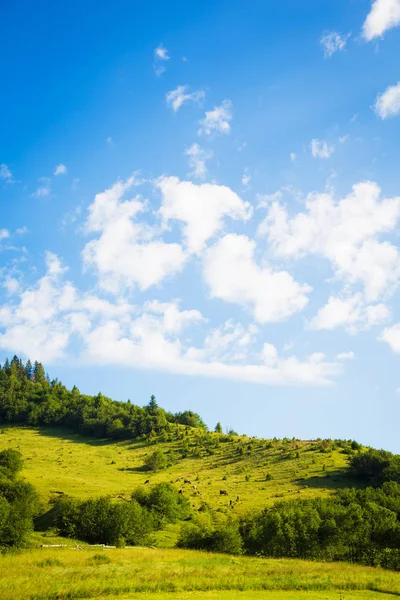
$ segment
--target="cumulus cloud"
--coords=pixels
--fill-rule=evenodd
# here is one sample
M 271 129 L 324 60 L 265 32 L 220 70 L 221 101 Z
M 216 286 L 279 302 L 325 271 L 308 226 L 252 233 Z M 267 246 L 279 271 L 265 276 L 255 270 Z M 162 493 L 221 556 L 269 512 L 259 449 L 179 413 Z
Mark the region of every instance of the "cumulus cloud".
M 168 104 L 176 113 L 184 103 L 191 102 L 197 104 L 204 100 L 205 96 L 205 92 L 201 90 L 195 91 L 190 93 L 186 93 L 189 87 L 188 85 L 184 85 L 176 87 L 177 88 L 166 93 L 166 100 Z
M 314 254 L 321 255 L 331 262 L 336 277 L 342 279 L 351 284 L 362 282 L 367 302 L 374 302 L 380 297 L 391 292 L 397 287 L 400 274 L 400 256 L 398 247 L 387 241 L 381 241 L 380 237 L 395 230 L 400 214 L 400 197 L 382 198 L 380 189 L 375 182 L 363 182 L 353 186 L 352 193 L 337 201 L 332 194 L 313 193 L 307 196 L 304 211 L 290 217 L 285 206 L 277 199 L 269 205 L 266 218 L 259 230 L 267 234 L 273 253 L 279 257 L 298 257 Z
M 396 85 L 390 86 L 380 95 L 377 98 L 375 105 L 375 112 L 381 119 L 385 119 L 396 116 L 400 114 L 400 81 Z
M 162 194 L 162 201 L 159 213 L 166 225 L 173 219 L 184 223 L 183 230 L 185 241 L 189 251 L 196 254 L 200 253 L 209 239 L 222 229 L 225 218 L 246 221 L 251 217 L 252 212 L 250 204 L 244 201 L 234 192 L 226 186 L 205 183 L 197 185 L 188 181 L 181 181 L 176 177 L 163 177 L 156 183 Z
M 0 164 L 0 180 L 2 180 L 6 182 L 6 183 L 10 183 L 13 181 L 13 177 L 10 168 L 5 163 L 1 163 L 3 164 Z
M 63 164 L 61 163 L 55 167 L 54 176 L 58 176 L 60 175 L 67 174 L 68 170 L 66 166 Z
M 185 154 L 189 159 L 189 167 L 194 170 L 188 175 L 198 178 L 204 178 L 207 172 L 206 161 L 212 158 L 213 152 L 202 149 L 197 143 L 193 143 L 190 147 L 185 150 Z
M 59 277 L 65 271 L 55 254 L 48 253 L 46 258 L 47 266 L 47 273 L 38 281 L 36 285 L 23 291 L 16 304 L 4 304 L 0 309 L 0 327 L 4 329 L 4 333 L 0 333 L 0 348 L 29 356 L 37 360 L 50 361 L 62 356 L 67 346 L 69 338 L 68 325 L 59 315 L 70 307 L 71 289 L 70 283 L 60 284 Z
M 335 149 L 334 145 L 329 146 L 326 141 L 321 141 L 317 139 L 313 139 L 311 143 L 311 152 L 313 157 L 316 158 L 326 159 L 330 157 L 334 153 Z
M 390 319 L 391 314 L 387 306 L 381 303 L 372 305 L 365 304 L 360 293 L 347 297 L 337 297 L 331 296 L 326 304 L 320 308 L 317 314 L 311 321 L 311 327 L 315 329 L 324 330 L 333 330 L 343 326 L 348 331 L 353 334 L 370 327 L 383 324 Z
M 123 201 L 124 194 L 135 185 L 135 178 L 131 177 L 126 182 L 118 181 L 109 189 L 96 195 L 88 210 L 89 214 L 86 224 L 87 233 L 99 234 L 96 238 L 86 244 L 82 253 L 84 264 L 96 269 L 101 287 L 113 293 L 118 293 L 125 288 L 131 288 L 137 286 L 142 290 L 158 284 L 164 279 L 180 271 L 183 267 L 186 257 L 180 244 L 164 242 L 158 238 L 154 229 L 147 225 L 137 221 L 137 215 L 145 210 L 145 203 L 138 198 Z
M 324 51 L 324 57 L 329 58 L 336 52 L 344 50 L 346 46 L 348 40 L 351 34 L 343 35 L 334 31 L 325 33 L 321 38 L 320 41 Z
M 273 345 L 265 341 L 259 348 L 257 340 L 260 331 L 253 325 L 244 326 L 231 320 L 206 332 L 203 343 L 195 346 L 191 340 L 192 331 L 198 339 L 198 328 L 205 328 L 207 321 L 197 309 L 181 309 L 178 301 L 162 302 L 156 300 L 145 302 L 143 306 L 134 306 L 118 299 L 112 302 L 100 297 L 80 292 L 72 283 L 64 280 L 66 270 L 56 255 L 47 253 L 47 272 L 34 284 L 23 289 L 18 296 L 0 307 L 0 348 L 38 360 L 52 362 L 74 353 L 81 363 L 94 363 L 98 365 L 124 365 L 133 368 L 155 369 L 175 373 L 258 383 L 268 385 L 329 385 L 341 371 L 340 360 L 329 361 L 322 353 L 315 353 L 303 359 L 293 357 L 281 358 Z
M 384 342 L 388 343 L 392 350 L 396 353 L 400 353 L 400 322 L 390 327 L 384 329 L 379 339 Z
M 214 109 L 205 113 L 205 117 L 200 122 L 200 127 L 198 131 L 198 135 L 203 135 L 210 136 L 216 134 L 229 134 L 231 129 L 230 122 L 232 119 L 232 112 L 231 114 L 232 102 L 229 100 L 224 100 L 220 106 L 215 106 Z
M 366 19 L 363 25 L 362 33 L 364 38 L 368 41 L 381 36 L 388 30 L 399 25 L 400 25 L 400 0 L 375 0 L 372 5 L 371 10 Z
M 204 278 L 210 289 L 211 296 L 232 303 L 236 303 L 249 309 L 253 315 L 255 320 L 262 323 L 281 321 L 302 310 L 308 303 L 307 295 L 311 290 L 310 286 L 296 282 L 287 271 L 278 271 L 267 265 L 259 266 L 255 260 L 255 243 L 244 235 L 228 234 L 222 238 L 206 252 L 204 262 Z

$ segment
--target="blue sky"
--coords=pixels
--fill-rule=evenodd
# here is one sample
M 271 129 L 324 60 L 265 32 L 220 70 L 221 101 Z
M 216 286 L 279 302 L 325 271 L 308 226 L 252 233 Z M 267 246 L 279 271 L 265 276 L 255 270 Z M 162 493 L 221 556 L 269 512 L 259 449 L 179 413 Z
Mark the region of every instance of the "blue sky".
M 144 404 L 152 392 L 168 410 L 195 409 L 212 428 L 217 421 L 249 435 L 350 438 L 400 453 L 397 428 L 400 411 L 400 312 L 398 306 L 400 263 L 398 236 L 400 217 L 399 155 L 400 113 L 400 0 L 361 0 L 257 2 L 145 3 L 70 2 L 61 8 L 53 3 L 4 2 L 0 8 L 0 41 L 3 58 L 0 104 L 0 361 L 14 353 L 43 361 L 49 373 L 89 394 L 101 391 L 114 398 Z

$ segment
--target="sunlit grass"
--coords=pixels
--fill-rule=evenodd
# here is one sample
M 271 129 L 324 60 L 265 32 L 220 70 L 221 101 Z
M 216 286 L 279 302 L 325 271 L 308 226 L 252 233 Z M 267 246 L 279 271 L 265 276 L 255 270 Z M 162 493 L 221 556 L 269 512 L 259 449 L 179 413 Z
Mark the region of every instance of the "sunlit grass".
M 295 560 L 279 560 L 224 556 L 190 551 L 134 548 L 118 550 L 101 550 L 92 548 L 79 550 L 65 549 L 42 549 L 9 556 L 0 557 L 0 599 L 5 600 L 43 600 L 85 598 L 133 598 L 132 594 L 139 594 L 140 599 L 191 598 L 209 600 L 218 598 L 233 599 L 266 598 L 288 600 L 297 598 L 349 600 L 356 599 L 385 598 L 384 593 L 400 595 L 400 573 L 340 563 L 319 563 Z
M 9 427 L 0 436 L 0 450 L 7 447 L 19 448 L 25 460 L 25 465 L 22 475 L 34 484 L 45 501 L 61 492 L 81 498 L 103 495 L 126 495 L 150 477 L 152 483 L 170 481 L 183 488 L 195 508 L 204 500 L 214 508 L 227 508 L 228 498 L 220 496 L 219 491 L 224 488 L 235 501 L 238 495 L 240 500 L 234 503 L 233 513 L 242 513 L 252 508 L 270 505 L 278 500 L 293 498 L 306 498 L 329 495 L 334 489 L 352 484 L 344 473 L 348 458 L 338 450 L 325 454 L 316 451 L 317 445 L 310 442 L 274 442 L 270 449 L 264 440 L 253 440 L 241 437 L 232 442 L 221 444 L 214 455 L 197 458 L 187 457 L 164 471 L 154 474 L 142 470 L 146 456 L 157 447 L 167 453 L 178 449 L 179 442 L 147 444 L 124 441 L 116 442 L 89 438 L 53 428 L 32 429 L 17 427 Z M 186 438 L 192 451 L 196 443 L 195 432 L 189 432 Z M 293 449 L 299 453 L 299 458 L 286 459 L 284 454 Z M 189 485 L 183 485 L 183 477 L 189 478 L 197 488 L 197 492 Z M 241 446 L 245 452 L 239 457 L 237 450 Z M 265 480 L 268 473 L 271 479 Z

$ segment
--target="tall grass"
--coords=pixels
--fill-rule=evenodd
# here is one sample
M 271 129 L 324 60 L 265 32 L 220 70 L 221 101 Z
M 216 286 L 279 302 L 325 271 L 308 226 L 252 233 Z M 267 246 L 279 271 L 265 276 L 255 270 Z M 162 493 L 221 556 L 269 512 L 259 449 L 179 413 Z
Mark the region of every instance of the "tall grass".
M 0 557 L 0 599 L 5 600 L 38 600 L 108 598 L 132 598 L 132 594 L 140 594 L 141 599 L 156 598 L 160 600 L 174 593 L 174 599 L 203 597 L 199 592 L 209 592 L 204 598 L 239 598 L 300 598 L 300 592 L 306 592 L 305 597 L 319 599 L 331 598 L 349 600 L 353 597 L 362 598 L 384 598 L 383 593 L 400 595 L 400 573 L 346 564 L 322 563 L 282 559 L 278 560 L 214 555 L 192 551 L 135 548 L 131 549 L 100 551 L 96 548 L 79 550 L 65 549 L 44 549 Z M 268 595 L 260 594 L 269 591 Z

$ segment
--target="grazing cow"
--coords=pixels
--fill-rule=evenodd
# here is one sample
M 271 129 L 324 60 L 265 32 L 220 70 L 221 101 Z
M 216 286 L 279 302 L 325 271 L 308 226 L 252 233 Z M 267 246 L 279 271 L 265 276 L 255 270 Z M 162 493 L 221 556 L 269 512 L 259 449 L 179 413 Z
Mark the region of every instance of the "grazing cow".
M 239 502 L 240 498 L 238 495 L 236 498 L 236 502 Z
M 198 495 L 201 496 L 202 496 L 202 492 L 200 491 L 198 491 Z
M 149 479 L 145 481 L 144 484 L 150 484 L 150 480 Z
M 228 496 L 228 492 L 225 490 L 220 490 L 220 495 Z
M 195 485 L 193 485 L 192 488 L 193 490 L 197 490 L 197 486 Z
M 233 504 L 233 503 L 232 499 L 230 499 L 228 505 L 230 508 Z
M 184 484 L 190 484 L 191 486 L 191 481 L 187 479 L 185 479 L 184 482 Z
M 183 490 L 181 488 L 178 492 L 179 494 L 183 494 Z

